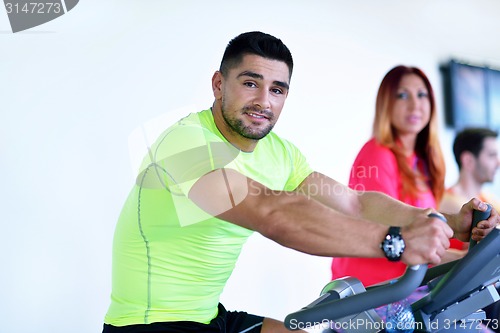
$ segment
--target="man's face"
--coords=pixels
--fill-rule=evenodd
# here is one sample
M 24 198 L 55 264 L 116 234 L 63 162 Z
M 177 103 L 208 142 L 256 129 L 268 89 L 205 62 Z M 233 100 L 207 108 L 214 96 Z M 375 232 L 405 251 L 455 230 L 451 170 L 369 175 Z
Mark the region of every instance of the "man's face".
M 476 166 L 474 170 L 474 175 L 477 180 L 482 183 L 493 182 L 495 174 L 500 165 L 497 143 L 496 138 L 492 137 L 487 137 L 483 142 L 483 148 L 480 152 L 476 160 Z
M 256 55 L 246 55 L 238 66 L 231 69 L 221 80 L 220 100 L 222 116 L 225 122 L 226 136 L 237 137 L 253 140 L 258 140 L 266 136 L 273 128 L 279 117 L 288 93 L 289 81 L 289 69 L 285 62 L 267 59 Z

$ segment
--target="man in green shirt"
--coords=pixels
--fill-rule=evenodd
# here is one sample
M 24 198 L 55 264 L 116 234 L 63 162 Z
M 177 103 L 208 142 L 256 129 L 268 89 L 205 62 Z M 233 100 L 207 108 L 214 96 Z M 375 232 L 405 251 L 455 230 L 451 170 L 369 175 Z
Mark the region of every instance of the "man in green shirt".
M 185 117 L 161 134 L 145 158 L 134 186 L 124 206 L 117 225 L 113 245 L 113 274 L 111 304 L 105 318 L 104 332 L 287 332 L 281 321 L 240 312 L 227 312 L 218 300 L 246 239 L 254 230 L 284 246 L 310 254 L 334 257 L 344 256 L 379 257 L 391 255 L 409 265 L 428 263 L 438 264 L 449 245 L 449 237 L 468 238 L 472 209 L 484 209 L 484 204 L 478 199 L 470 200 L 457 215 L 447 215 L 448 225 L 428 216 L 430 209 L 420 209 L 408 206 L 379 193 L 354 191 L 326 176 L 312 170 L 304 157 L 294 145 L 276 135 L 272 129 L 279 117 L 288 94 L 293 65 L 292 57 L 287 47 L 278 38 L 259 32 L 250 32 L 239 35 L 228 44 L 219 69 L 212 77 L 212 87 L 215 99 L 211 108 Z M 406 245 L 405 250 L 395 254 L 384 253 L 380 246 L 390 226 L 398 227 Z M 473 232 L 477 239 L 483 238 L 500 219 L 495 211 L 489 221 L 482 221 Z

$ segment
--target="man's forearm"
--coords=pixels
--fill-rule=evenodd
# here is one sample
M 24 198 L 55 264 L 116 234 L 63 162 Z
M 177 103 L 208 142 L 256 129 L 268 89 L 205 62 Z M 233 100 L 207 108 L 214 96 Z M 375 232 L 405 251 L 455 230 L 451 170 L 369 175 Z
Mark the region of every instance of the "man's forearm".
M 431 211 L 428 209 L 417 208 L 404 203 L 380 192 L 367 191 L 365 192 L 360 192 L 358 197 L 360 205 L 360 213 L 362 218 L 380 223 L 391 226 L 404 226 L 410 224 L 416 216 L 423 213 L 427 214 Z

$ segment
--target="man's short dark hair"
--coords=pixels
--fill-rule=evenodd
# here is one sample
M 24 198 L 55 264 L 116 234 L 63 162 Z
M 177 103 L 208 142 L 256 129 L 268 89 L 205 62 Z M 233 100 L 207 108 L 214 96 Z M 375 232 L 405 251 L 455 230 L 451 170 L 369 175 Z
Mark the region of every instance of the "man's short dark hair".
M 240 64 L 245 55 L 257 55 L 268 59 L 282 61 L 286 63 L 289 69 L 289 78 L 291 78 L 293 67 L 293 61 L 291 53 L 285 44 L 279 39 L 271 35 L 261 32 L 256 31 L 243 33 L 231 40 L 228 44 L 224 53 L 219 70 L 223 75 L 227 75 L 230 69 Z
M 453 150 L 454 156 L 460 171 L 461 165 L 460 157 L 462 153 L 467 151 L 471 153 L 477 158 L 483 148 L 483 144 L 485 139 L 491 137 L 497 139 L 498 133 L 490 129 L 486 128 L 465 128 L 456 135 L 453 145 Z

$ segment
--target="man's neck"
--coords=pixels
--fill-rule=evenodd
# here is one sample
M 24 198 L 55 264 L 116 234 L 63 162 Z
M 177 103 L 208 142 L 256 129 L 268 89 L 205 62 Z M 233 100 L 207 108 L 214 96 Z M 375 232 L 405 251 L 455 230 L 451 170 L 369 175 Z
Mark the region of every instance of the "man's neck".
M 459 178 L 458 182 L 453 186 L 452 187 L 455 193 L 467 198 L 470 199 L 470 198 L 479 196 L 481 194 L 482 186 L 483 184 L 476 181 L 468 177 L 461 175 Z
M 237 133 L 227 124 L 222 115 L 222 111 L 220 107 L 214 103 L 213 107 L 211 108 L 214 119 L 215 124 L 218 129 L 225 138 L 230 143 L 235 147 L 242 151 L 247 152 L 251 152 L 257 147 L 258 140 L 254 140 L 245 138 Z

